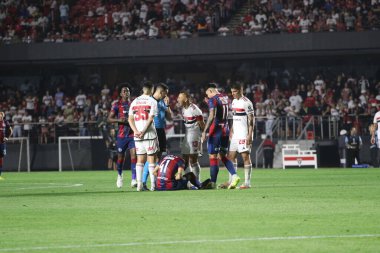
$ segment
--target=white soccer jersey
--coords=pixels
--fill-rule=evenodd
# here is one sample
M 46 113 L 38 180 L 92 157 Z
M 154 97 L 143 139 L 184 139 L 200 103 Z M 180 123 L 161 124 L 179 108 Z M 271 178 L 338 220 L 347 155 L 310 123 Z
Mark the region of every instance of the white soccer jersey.
M 142 131 L 145 127 L 147 123 L 149 116 L 153 116 L 154 117 L 158 115 L 157 102 L 151 97 L 146 95 L 142 95 L 138 97 L 131 103 L 129 110 L 129 115 L 133 115 L 134 117 L 135 124 L 138 131 Z M 152 123 L 147 130 L 145 134 L 143 139 L 146 140 L 151 140 L 157 138 L 157 135 L 156 130 L 154 126 L 154 122 L 152 122 Z M 140 139 L 135 137 L 135 140 L 140 140 Z
M 375 115 L 373 121 L 374 124 L 377 124 L 377 137 L 379 140 L 380 136 L 380 111 L 378 111 Z
M 194 132 L 199 131 L 200 133 L 200 129 L 197 121 L 204 118 L 203 117 L 202 112 L 196 104 L 190 103 L 189 107 L 187 108 L 182 108 L 182 114 L 184 122 L 186 129 L 186 133 L 190 132 Z
M 232 103 L 233 121 L 233 134 L 232 139 L 246 139 L 246 138 L 248 134 L 248 115 L 254 115 L 254 111 L 252 102 L 247 98 L 243 96 L 239 99 L 234 99 Z

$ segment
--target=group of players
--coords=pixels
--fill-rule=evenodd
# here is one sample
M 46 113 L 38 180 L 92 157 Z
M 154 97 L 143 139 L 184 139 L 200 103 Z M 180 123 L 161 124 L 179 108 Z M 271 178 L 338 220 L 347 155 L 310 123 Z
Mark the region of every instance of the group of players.
M 228 116 L 230 104 L 228 96 L 219 92 L 217 85 L 213 83 L 208 84 L 205 92 L 207 96 L 209 111 L 209 115 L 205 124 L 202 113 L 198 106 L 191 102 L 191 97 L 186 91 L 180 92 L 177 99 L 178 104 L 181 108 L 183 120 L 186 128 L 186 133 L 181 148 L 182 157 L 172 155 L 160 156 L 166 151 L 165 120 L 171 117 L 168 95 L 169 89 L 165 84 L 160 83 L 155 86 L 150 82 L 144 82 L 142 89 L 142 95 L 130 102 L 130 90 L 128 86 L 122 87 L 120 91 L 120 99 L 114 103 L 108 118 L 108 123 L 118 123 L 117 148 L 118 154 L 117 165 L 118 175 L 116 183 L 118 188 L 123 187 L 123 174 L 124 154 L 128 149 L 130 153 L 132 177 L 131 186 L 136 187 L 137 191 L 148 190 L 146 183 L 149 174 L 150 180 L 150 191 L 191 189 L 215 189 L 219 170 L 219 161 L 223 162 L 230 175 L 229 181 L 220 185 L 221 188 L 235 189 L 240 181 L 237 171 L 237 154 L 241 153 L 244 163 L 245 179 L 244 183 L 240 185 L 239 189 L 249 189 L 251 185 L 252 164 L 250 158 L 250 154 L 253 137 L 254 123 L 254 111 L 252 102 L 243 95 L 241 86 L 237 84 L 231 86 L 231 92 L 234 99 L 232 103 L 233 123 L 229 129 Z M 198 157 L 203 145 L 206 140 L 210 164 L 210 179 L 200 183 L 200 168 Z

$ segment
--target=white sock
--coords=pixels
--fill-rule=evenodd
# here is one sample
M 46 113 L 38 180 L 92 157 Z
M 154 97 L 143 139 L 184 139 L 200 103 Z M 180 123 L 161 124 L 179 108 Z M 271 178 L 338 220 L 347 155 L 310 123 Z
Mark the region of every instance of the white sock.
M 154 172 L 155 164 L 150 164 L 149 162 L 149 168 L 148 166 L 149 170 L 150 177 L 151 183 L 151 188 L 154 187 L 155 189 L 155 177 L 153 173 Z
M 237 163 L 233 163 L 234 168 L 236 173 L 237 173 Z M 232 179 L 232 175 L 230 173 L 229 176 L 229 181 L 227 182 L 231 183 Z
M 249 165 L 244 165 L 245 179 L 245 183 L 246 185 L 250 185 L 251 183 L 251 178 L 252 168 L 252 164 L 247 164 Z
M 197 163 L 191 164 L 191 171 L 195 174 L 196 178 L 200 181 L 200 165 L 198 161 Z
M 140 163 L 136 163 L 136 178 L 138 186 L 137 186 L 138 188 L 141 187 L 142 183 L 142 179 L 143 173 L 144 164 Z

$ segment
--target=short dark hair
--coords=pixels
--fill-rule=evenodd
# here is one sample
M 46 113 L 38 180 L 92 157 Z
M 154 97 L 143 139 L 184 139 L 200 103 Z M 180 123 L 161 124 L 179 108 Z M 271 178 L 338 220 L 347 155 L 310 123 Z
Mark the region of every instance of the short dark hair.
M 151 81 L 144 81 L 142 84 L 142 86 L 143 88 L 152 89 L 154 85 L 153 84 Z
M 239 83 L 234 83 L 230 86 L 230 90 L 231 89 L 241 90 L 242 89 L 242 85 Z
M 182 90 L 182 92 L 181 90 L 179 94 L 183 93 L 181 94 L 183 94 L 188 98 L 190 98 L 190 95 L 188 91 L 184 90 Z
M 167 90 L 170 88 L 164 83 L 159 83 L 157 84 L 156 85 L 156 89 L 162 89 Z
M 211 88 L 217 88 L 218 86 L 216 83 L 212 82 L 211 82 L 206 85 L 206 89 Z

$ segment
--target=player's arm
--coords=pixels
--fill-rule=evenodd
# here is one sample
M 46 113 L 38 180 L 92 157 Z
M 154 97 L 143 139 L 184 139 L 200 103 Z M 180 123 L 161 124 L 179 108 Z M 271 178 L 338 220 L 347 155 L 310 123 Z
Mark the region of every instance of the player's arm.
M 175 177 L 176 180 L 180 180 L 182 177 L 183 171 L 184 173 L 184 168 L 182 167 L 180 167 L 179 166 L 178 171 L 175 176 Z
M 13 130 L 11 126 L 8 124 L 7 128 L 8 128 L 7 132 L 8 130 L 8 137 L 5 138 L 5 142 L 6 141 L 10 138 L 11 138 L 12 134 L 13 134 Z
M 375 133 L 377 129 L 377 124 L 375 123 L 373 123 L 370 127 L 371 140 L 371 144 L 375 144 Z
M 135 123 L 134 117 L 133 115 L 129 115 L 128 120 L 128 122 L 130 126 L 133 131 L 135 136 L 139 138 L 143 137 L 142 136 L 141 132 L 137 130 Z
M 169 98 L 167 95 L 164 99 L 164 102 L 166 106 L 165 118 L 168 120 L 172 120 L 173 116 L 172 109 L 171 111 Z
M 207 121 L 207 122 L 202 133 L 202 141 L 205 141 L 206 137 L 206 132 L 209 128 L 214 120 L 216 115 L 216 109 L 214 108 L 210 108 L 209 115 Z
M 252 114 L 248 114 L 248 130 L 247 141 L 247 145 L 251 145 L 252 144 L 253 134 L 254 127 L 255 121 L 254 115 Z
M 141 132 L 142 136 L 144 136 L 146 132 L 153 122 L 154 120 L 154 115 L 149 115 L 148 119 L 144 128 Z
M 158 166 L 157 164 L 153 172 L 153 174 L 156 178 L 158 176 L 158 172 L 160 168 L 159 164 Z
M 112 109 L 107 119 L 107 122 L 110 123 L 127 123 L 128 119 L 127 118 L 123 119 L 120 119 L 116 118 L 116 115 L 115 110 Z

